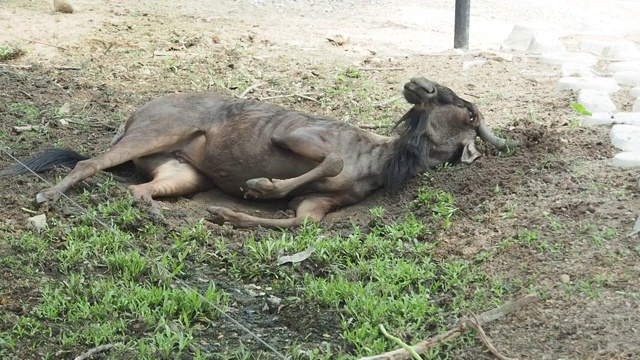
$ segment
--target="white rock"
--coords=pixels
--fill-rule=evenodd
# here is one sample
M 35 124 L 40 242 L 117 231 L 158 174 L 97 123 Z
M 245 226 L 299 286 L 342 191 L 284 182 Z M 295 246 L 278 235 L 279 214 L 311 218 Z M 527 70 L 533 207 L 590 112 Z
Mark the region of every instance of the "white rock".
M 532 36 L 529 44 L 526 51 L 527 54 L 542 54 L 558 52 L 566 52 L 566 49 L 564 45 L 557 37 L 550 34 L 540 33 L 534 33 Z
M 606 69 L 610 72 L 613 73 L 620 71 L 640 71 L 640 61 L 621 61 L 619 62 L 613 62 L 608 65 Z
M 640 98 L 637 98 L 634 103 L 633 107 L 632 108 L 632 112 L 640 112 Z
M 597 112 L 612 112 L 616 110 L 616 106 L 610 98 L 607 92 L 599 90 L 593 89 L 582 89 L 578 97 L 578 102 L 585 107 L 585 109 L 592 113 Z
M 34 216 L 27 219 L 28 228 L 29 227 L 39 232 L 46 228 L 47 226 L 46 215 L 44 214 L 41 214 Z
M 620 88 L 613 78 L 595 77 L 563 77 L 558 82 L 556 86 L 556 91 L 567 90 L 595 89 L 611 93 L 618 91 Z
M 612 126 L 610 133 L 610 138 L 612 145 L 621 150 L 629 152 L 640 152 L 640 127 L 631 125 L 621 124 Z
M 615 114 L 607 113 L 594 113 L 590 116 L 586 116 L 582 118 L 583 122 L 583 125 L 588 126 L 604 125 L 621 124 L 625 124 L 629 125 L 640 126 L 640 113 L 636 112 L 619 112 Z
M 514 25 L 510 34 L 508 38 L 502 44 L 501 48 L 505 50 L 526 50 L 528 47 L 535 32 L 538 27 L 533 23 L 520 23 Z
M 635 51 L 636 47 L 634 43 L 628 40 L 612 39 L 586 39 L 580 42 L 580 51 L 587 52 L 603 57 L 615 58 L 617 54 L 630 51 Z
M 475 60 L 471 61 L 467 61 L 463 62 L 463 71 L 465 71 L 473 67 L 476 67 L 484 65 L 487 61 L 488 60 Z
M 559 65 L 567 63 L 575 63 L 582 64 L 588 66 L 594 66 L 597 62 L 597 58 L 591 54 L 582 52 L 557 52 L 553 53 L 549 53 L 545 54 L 540 57 L 540 61 L 544 63 L 550 64 L 554 64 Z
M 640 152 L 622 152 L 615 155 L 612 160 L 612 165 L 617 167 L 628 168 L 640 168 Z
M 595 72 L 588 66 L 583 64 L 577 63 L 563 63 L 562 66 L 562 76 L 565 77 L 573 76 L 586 77 L 592 77 L 596 76 Z
M 640 97 L 640 87 L 635 87 L 630 90 L 630 95 L 635 98 L 636 98 Z
M 640 60 L 640 52 L 636 49 L 632 49 L 634 50 L 622 50 L 617 52 L 611 56 L 613 59 L 625 61 L 629 61 Z
M 615 79 L 618 84 L 623 85 L 640 86 L 640 71 L 620 71 L 613 74 L 613 78 Z

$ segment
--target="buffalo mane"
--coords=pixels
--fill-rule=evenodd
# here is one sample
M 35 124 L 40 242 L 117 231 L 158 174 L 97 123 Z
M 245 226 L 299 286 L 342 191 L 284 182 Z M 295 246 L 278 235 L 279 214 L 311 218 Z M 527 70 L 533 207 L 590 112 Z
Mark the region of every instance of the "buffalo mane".
M 426 134 L 426 130 L 428 122 L 429 112 L 425 110 L 419 110 L 412 108 L 403 116 L 397 121 L 393 129 L 400 128 L 400 135 L 395 143 L 392 154 L 384 165 L 382 173 L 383 182 L 384 186 L 393 189 L 397 189 L 415 175 L 428 169 L 428 138 Z

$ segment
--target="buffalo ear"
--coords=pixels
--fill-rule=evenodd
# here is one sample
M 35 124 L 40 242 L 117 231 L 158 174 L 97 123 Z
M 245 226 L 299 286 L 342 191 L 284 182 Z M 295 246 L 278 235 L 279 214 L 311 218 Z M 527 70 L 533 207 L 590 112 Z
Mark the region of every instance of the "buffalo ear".
M 462 153 L 461 158 L 461 162 L 468 164 L 469 164 L 473 163 L 476 159 L 482 156 L 482 155 L 477 149 L 474 141 L 469 141 L 465 146 Z

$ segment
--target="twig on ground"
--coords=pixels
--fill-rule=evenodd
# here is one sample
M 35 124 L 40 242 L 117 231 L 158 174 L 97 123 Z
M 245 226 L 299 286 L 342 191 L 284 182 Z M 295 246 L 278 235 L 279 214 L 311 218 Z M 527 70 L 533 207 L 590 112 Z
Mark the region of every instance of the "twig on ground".
M 98 353 L 110 350 L 111 348 L 115 347 L 115 344 L 104 344 L 106 345 L 101 345 L 91 349 L 84 353 L 74 358 L 74 360 L 85 360 Z
M 375 105 L 377 107 L 381 107 L 394 102 L 398 100 L 403 98 L 403 96 L 402 95 L 398 95 L 396 96 L 395 96 L 386 100 Z
M 32 97 L 33 99 L 32 95 L 23 90 L 20 90 L 21 94 L 22 93 L 26 96 L 31 99 Z
M 383 335 L 394 342 L 401 347 L 411 354 L 412 357 L 416 360 L 422 360 L 419 354 L 410 346 L 405 343 L 400 339 L 397 337 L 390 335 L 386 330 L 382 324 L 379 324 L 379 328 Z
M 253 85 L 250 86 L 241 93 L 238 97 L 241 98 L 245 98 L 245 97 L 247 94 L 261 86 L 267 84 L 263 82 L 261 83 L 257 83 Z
M 0 67 L 9 67 L 19 69 L 30 69 L 34 66 L 30 65 L 10 64 L 0 64 Z
M 268 100 L 272 99 L 281 98 L 293 97 L 298 96 L 303 98 L 308 95 L 315 95 L 316 94 L 311 92 L 307 93 L 294 93 L 269 96 L 259 98 L 260 101 Z M 309 100 L 316 101 L 317 103 L 317 100 L 310 98 L 306 98 Z M 272 90 L 268 89 L 264 91 L 273 92 L 273 90 Z
M 75 66 L 56 66 L 55 69 L 60 70 L 81 70 L 81 67 Z
M 21 133 L 31 131 L 37 131 L 41 129 L 41 126 L 37 125 L 26 125 L 22 126 L 14 126 L 13 129 L 16 133 Z
M 493 345 L 490 341 L 488 337 L 480 325 L 476 317 L 472 313 L 473 320 L 468 319 L 462 324 L 468 327 L 471 327 L 475 329 L 484 345 L 489 349 L 494 356 L 501 360 L 516 360 L 518 359 L 509 358 L 500 353 Z
M 318 103 L 320 103 L 319 101 L 315 99 L 302 94 L 296 94 L 298 93 L 294 94 L 295 96 L 311 101 Z
M 15 37 L 17 38 L 28 42 L 36 43 L 49 46 L 58 48 L 64 50 L 68 51 L 71 49 L 62 46 L 56 45 L 41 41 L 24 38 L 19 37 Z
M 394 126 L 394 124 L 381 124 L 373 125 L 364 124 L 360 125 L 355 125 L 361 129 L 374 130 L 385 128 L 390 128 Z
M 360 67 L 359 70 L 366 71 L 389 70 L 388 71 L 402 70 L 406 69 L 402 67 Z
M 281 98 L 292 97 L 296 95 L 297 94 L 285 94 L 283 95 L 279 95 L 263 97 L 259 98 L 260 101 L 268 100 L 272 99 Z
M 497 308 L 485 312 L 476 317 L 477 325 L 484 325 L 493 321 L 510 313 L 520 309 L 538 300 L 538 296 L 534 294 L 528 294 L 517 299 L 512 302 L 508 302 Z M 465 323 L 469 319 L 461 319 L 456 327 L 442 334 L 423 341 L 411 347 L 416 353 L 420 354 L 435 346 L 439 345 L 443 342 L 456 337 L 464 333 L 467 329 Z M 411 359 L 411 354 L 406 350 L 402 348 L 393 351 L 373 356 L 360 358 L 360 360 L 390 360 Z

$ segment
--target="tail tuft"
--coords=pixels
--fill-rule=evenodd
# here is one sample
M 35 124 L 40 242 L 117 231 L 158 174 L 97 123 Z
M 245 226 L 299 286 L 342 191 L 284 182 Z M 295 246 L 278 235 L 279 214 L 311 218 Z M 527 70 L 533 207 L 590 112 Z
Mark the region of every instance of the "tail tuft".
M 0 177 L 26 174 L 30 172 L 30 170 L 38 173 L 50 171 L 57 167 L 62 166 L 72 168 L 80 161 L 85 160 L 89 158 L 73 150 L 67 149 L 51 148 L 53 149 L 48 149 L 30 158 L 3 170 L 0 173 Z

